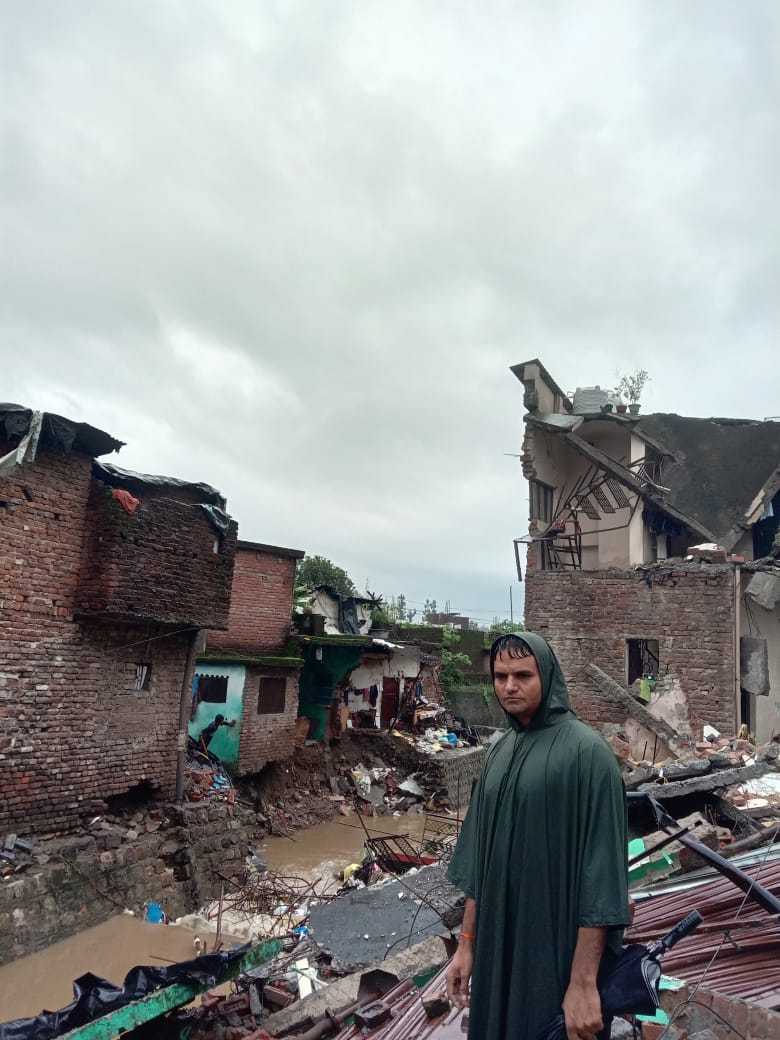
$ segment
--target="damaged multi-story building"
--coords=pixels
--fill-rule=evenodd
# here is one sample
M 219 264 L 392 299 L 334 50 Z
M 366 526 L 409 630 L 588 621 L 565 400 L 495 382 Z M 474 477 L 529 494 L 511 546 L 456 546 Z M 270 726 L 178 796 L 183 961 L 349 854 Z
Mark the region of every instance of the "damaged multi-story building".
M 8 404 L 0 406 L 0 832 L 66 831 L 130 796 L 173 797 L 183 769 L 190 691 L 200 631 L 227 627 L 236 542 L 236 524 L 226 515 L 224 498 L 209 486 L 134 473 L 97 460 L 120 449 L 123 443 L 102 430 L 61 416 Z
M 731 735 L 744 723 L 761 742 L 780 732 L 780 575 L 778 537 L 780 514 L 780 422 L 619 412 L 611 395 L 595 387 L 567 396 L 538 359 L 511 367 L 524 388 L 525 424 L 522 465 L 529 489 L 530 531 L 514 542 L 519 573 L 521 545 L 526 545 L 526 626 L 547 636 L 560 656 L 577 711 L 592 724 L 624 721 L 620 707 L 592 677 L 591 664 L 643 698 L 678 731 L 700 739 L 704 724 Z

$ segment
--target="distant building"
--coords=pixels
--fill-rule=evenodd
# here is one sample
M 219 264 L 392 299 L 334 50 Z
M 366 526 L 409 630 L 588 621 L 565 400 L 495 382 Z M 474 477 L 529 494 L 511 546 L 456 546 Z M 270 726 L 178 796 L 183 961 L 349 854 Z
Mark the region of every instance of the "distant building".
M 199 630 L 227 626 L 237 526 L 225 513 L 225 499 L 207 485 L 136 474 L 94 460 L 120 449 L 123 443 L 99 429 L 56 415 L 7 404 L 0 406 L 0 833 L 67 830 L 133 793 L 174 795 L 177 759 L 176 750 L 182 690 L 187 688 L 187 657 Z

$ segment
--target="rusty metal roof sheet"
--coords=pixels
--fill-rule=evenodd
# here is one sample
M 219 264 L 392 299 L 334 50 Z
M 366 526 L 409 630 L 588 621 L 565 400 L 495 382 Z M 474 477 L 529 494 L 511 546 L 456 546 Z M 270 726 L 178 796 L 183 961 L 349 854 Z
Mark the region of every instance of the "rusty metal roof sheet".
M 704 919 L 702 926 L 665 956 L 662 964 L 665 974 L 681 978 L 690 984 L 701 984 L 704 988 L 768 1007 L 780 1006 L 780 921 L 746 898 L 745 894 L 723 877 L 696 886 L 651 897 L 637 902 L 633 926 L 626 936 L 627 942 L 641 942 L 661 936 L 693 909 L 698 909 Z M 768 861 L 744 869 L 750 876 L 775 895 L 780 895 L 780 861 Z
M 382 998 L 393 1009 L 393 1019 L 368 1032 L 358 1025 L 349 1025 L 337 1035 L 336 1040 L 364 1040 L 367 1036 L 371 1040 L 437 1040 L 463 1040 L 468 1028 L 468 1012 L 454 1009 L 431 1020 L 427 1018 L 422 1001 L 445 989 L 446 965 L 420 990 L 409 992 L 403 983 Z
M 780 922 L 750 901 L 744 901 L 744 894 L 725 878 L 717 878 L 696 886 L 646 898 L 637 903 L 633 927 L 626 934 L 626 942 L 645 942 L 665 934 L 693 909 L 698 909 L 705 920 L 698 931 L 684 940 L 663 958 L 664 974 L 684 979 L 690 985 L 701 983 L 705 988 L 769 1008 L 780 1007 Z M 338 1040 L 462 1040 L 468 1030 L 468 1011 L 453 1010 L 432 1020 L 427 1019 L 422 1002 L 445 988 L 446 965 L 419 991 L 411 991 L 402 984 L 382 998 L 393 1010 L 392 1020 L 369 1031 L 355 1025 L 346 1026 L 338 1035 Z M 775 894 L 780 894 L 780 860 L 746 868 L 746 872 Z

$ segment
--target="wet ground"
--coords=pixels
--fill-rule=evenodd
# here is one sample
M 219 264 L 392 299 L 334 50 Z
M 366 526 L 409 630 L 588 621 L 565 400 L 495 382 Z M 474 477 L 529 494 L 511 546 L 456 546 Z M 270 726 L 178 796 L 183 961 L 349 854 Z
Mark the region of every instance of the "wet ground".
M 0 1022 L 34 1015 L 44 1008 L 54 1010 L 66 1005 L 73 1000 L 72 980 L 89 971 L 120 984 L 129 969 L 140 964 L 163 964 L 192 958 L 196 953 L 194 946 L 195 932 L 187 928 L 151 924 L 128 915 L 121 915 L 43 950 L 0 967 Z M 365 832 L 354 814 L 295 833 L 294 838 L 270 837 L 257 851 L 275 872 L 309 879 L 330 878 L 349 864 L 360 859 Z M 372 837 L 401 834 L 422 838 L 425 818 L 421 815 L 404 815 L 400 817 L 378 817 L 366 820 Z M 334 888 L 340 883 L 333 879 Z

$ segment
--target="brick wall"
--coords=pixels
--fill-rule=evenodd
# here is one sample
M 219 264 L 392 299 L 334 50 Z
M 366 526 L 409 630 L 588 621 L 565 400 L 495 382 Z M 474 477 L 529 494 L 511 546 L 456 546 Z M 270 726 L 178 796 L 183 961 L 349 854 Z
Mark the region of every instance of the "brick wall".
M 87 456 L 40 451 L 35 460 L 0 478 L 0 833 L 13 830 L 21 835 L 71 828 L 103 810 L 106 799 L 141 784 L 168 796 L 174 792 L 178 708 L 189 635 L 151 621 L 128 623 L 75 619 L 88 505 L 91 487 L 91 460 Z M 176 574 L 188 571 L 182 552 L 191 529 L 199 530 L 203 548 L 209 524 L 206 516 L 168 532 L 160 518 L 175 517 L 164 504 L 151 510 L 153 525 L 144 522 L 140 550 L 118 558 L 123 542 L 108 543 L 106 551 L 118 559 L 112 574 L 120 576 L 127 589 L 139 588 L 141 598 L 154 594 L 145 570 L 148 565 L 166 585 L 158 591 L 162 600 L 176 588 Z M 209 534 L 207 573 L 223 572 L 222 589 L 229 590 L 229 558 L 214 568 Z M 137 664 L 152 665 L 147 690 L 133 690 Z M 205 579 L 197 592 L 206 604 L 210 599 Z M 93 553 L 100 556 L 103 543 L 92 541 Z M 110 507 L 132 521 L 112 498 Z M 98 499 L 106 505 L 104 488 L 97 487 Z M 216 601 L 226 596 L 216 581 Z
M 239 754 L 239 771 L 243 774 L 258 772 L 270 761 L 277 761 L 291 756 L 293 752 L 295 724 L 298 711 L 299 671 L 247 665 L 243 698 L 242 727 Z M 284 713 L 257 713 L 260 681 L 264 677 L 283 678 L 286 683 Z
M 214 551 L 218 535 L 201 505 L 151 494 L 143 498 L 133 514 L 128 514 L 105 485 L 93 480 L 87 505 L 84 547 L 84 563 L 76 600 L 77 610 L 123 617 L 147 617 L 171 623 L 189 623 L 201 628 L 222 628 L 227 627 L 237 531 L 236 522 L 231 522 L 226 533 L 219 538 L 219 552 Z
M 674 1023 L 669 1037 L 679 1036 L 702 1037 L 711 1040 L 780 1040 L 780 1013 L 703 987 L 684 985 L 681 990 L 661 990 L 661 1005 Z
M 526 627 L 547 637 L 560 659 L 575 709 L 588 723 L 622 722 L 622 711 L 597 692 L 583 670 L 591 660 L 622 685 L 626 682 L 625 638 L 658 638 L 661 670 L 677 676 L 685 694 L 695 734 L 706 721 L 725 733 L 735 732 L 734 575 L 732 568 L 681 563 L 650 572 L 646 582 L 644 573 L 613 570 L 605 571 L 536 572 L 526 577 Z
M 290 632 L 296 558 L 267 551 L 238 547 L 234 569 L 229 620 L 226 632 L 209 632 L 208 643 L 210 649 L 224 649 L 251 654 L 256 654 L 279 648 L 284 644 Z

